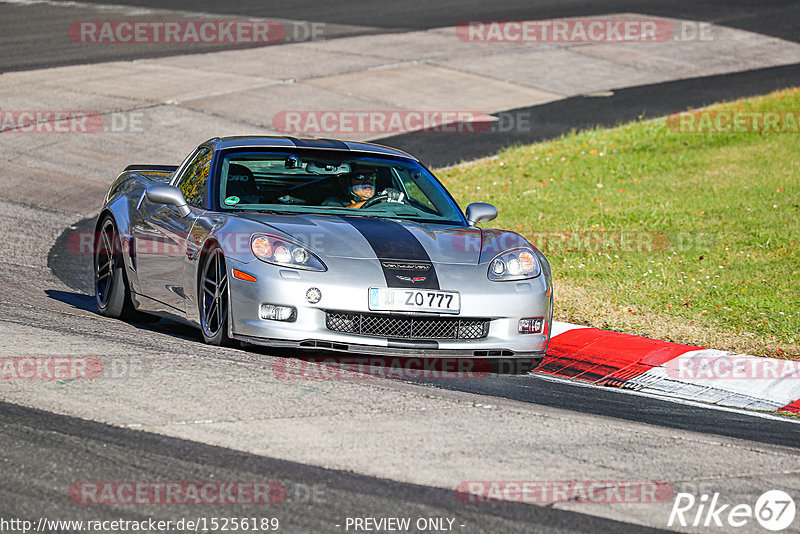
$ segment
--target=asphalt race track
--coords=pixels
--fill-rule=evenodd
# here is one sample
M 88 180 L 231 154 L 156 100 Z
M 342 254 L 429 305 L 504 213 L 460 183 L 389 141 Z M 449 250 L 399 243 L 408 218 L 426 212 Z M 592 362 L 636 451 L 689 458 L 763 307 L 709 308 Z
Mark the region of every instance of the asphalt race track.
M 92 4 L 99 6 L 122 5 L 148 9 L 163 9 L 237 17 L 241 16 L 322 22 L 332 25 L 325 37 L 333 38 L 342 36 L 452 26 L 467 20 L 509 20 L 529 18 L 546 19 L 560 17 L 574 17 L 608 13 L 646 13 L 653 15 L 709 21 L 794 41 L 799 39 L 796 22 L 800 17 L 800 7 L 788 0 L 773 1 L 766 6 L 744 0 L 729 2 L 703 0 L 687 4 L 665 0 L 637 1 L 596 0 L 592 1 L 543 1 L 505 0 L 494 2 L 475 0 L 460 1 L 454 0 L 417 3 L 411 10 L 406 3 L 387 0 L 371 2 L 368 10 L 357 0 L 341 2 L 322 2 L 318 0 L 291 2 L 250 0 L 242 2 L 192 1 L 181 0 L 165 3 L 152 0 L 110 2 L 90 0 L 78 3 L 63 2 L 64 6 L 54 12 L 49 4 L 58 5 L 59 1 L 6 6 L 0 25 L 0 42 L 5 53 L 0 60 L 0 71 L 47 67 L 68 64 L 204 52 L 221 49 L 226 46 L 168 45 L 157 49 L 120 45 L 88 48 L 80 45 L 49 47 L 47 38 L 58 30 L 64 20 L 113 20 L 114 10 L 92 9 Z M 147 20 L 162 20 L 165 14 L 147 13 L 132 13 Z
M 2 403 L 0 417 L 4 430 L 0 440 L 8 462 L 20 468 L 5 471 L 0 512 L 1 516 L 48 517 L 68 517 L 81 511 L 77 504 L 64 501 L 47 486 L 50 478 L 83 476 L 108 480 L 128 479 L 143 480 L 159 477 L 164 480 L 205 480 L 223 475 L 230 480 L 268 480 L 281 482 L 287 488 L 286 502 L 265 511 L 264 507 L 240 505 L 233 508 L 221 506 L 204 512 L 219 515 L 249 517 L 257 514 L 279 518 L 282 531 L 329 532 L 344 522 L 344 516 L 372 516 L 384 513 L 400 516 L 454 517 L 475 532 L 519 532 L 531 529 L 558 533 L 600 531 L 627 533 L 661 531 L 551 508 L 498 503 L 489 510 L 465 507 L 455 498 L 452 491 L 400 483 L 339 471 L 327 470 L 143 432 L 123 429 Z M 96 515 L 101 519 L 135 519 L 146 517 L 169 520 L 177 510 L 152 505 L 148 507 L 117 506 L 100 508 Z M 190 505 L 176 512 L 190 517 L 195 513 Z M 43 459 L 41 463 L 27 465 L 31 458 Z
M 505 147 L 532 143 L 556 137 L 571 131 L 598 126 L 610 127 L 625 122 L 667 115 L 678 110 L 703 107 L 713 103 L 761 94 L 800 84 L 800 63 L 783 67 L 775 67 L 744 72 L 689 79 L 617 90 L 610 96 L 578 96 L 535 106 L 506 111 L 507 115 L 521 114 L 528 116 L 536 128 L 528 131 L 513 130 L 505 131 L 492 131 L 478 135 L 441 134 L 431 135 L 409 133 L 383 138 L 379 142 L 411 152 L 432 168 L 452 165 L 494 153 Z
M 0 459 L 0 518 L 51 519 L 170 519 L 202 516 L 279 517 L 282 532 L 345 532 L 346 517 L 453 517 L 458 532 L 650 532 L 667 527 L 670 503 L 604 505 L 573 503 L 545 506 L 510 503 L 463 504 L 453 490 L 463 480 L 667 480 L 675 489 L 709 487 L 735 504 L 774 487 L 800 489 L 800 420 L 700 406 L 540 377 L 493 375 L 481 380 L 280 381 L 273 376 L 276 362 L 291 354 L 259 349 L 212 349 L 202 344 L 199 333 L 164 319 L 155 325 L 134 325 L 104 319 L 95 314 L 89 258 L 69 252 L 69 235 L 93 230 L 94 218 L 75 219 L 69 211 L 0 196 L 0 217 L 6 242 L 16 246 L 0 264 L 8 268 L 0 277 L 0 334 L 7 356 L 58 354 L 116 358 L 146 371 L 89 385 L 73 379 L 47 384 L 0 383 Z M 0 71 L 23 71 L 57 66 L 245 48 L 241 46 L 87 47 L 74 43 L 54 48 L 46 38 L 65 20 L 104 20 L 128 16 L 158 20 L 213 15 L 327 23 L 329 39 L 450 26 L 469 19 L 551 18 L 629 12 L 709 21 L 800 43 L 800 3 L 779 0 L 764 8 L 748 2 L 513 1 L 404 3 L 386 0 L 372 3 L 304 1 L 298 2 L 170 2 L 168 10 L 150 0 L 108 3 L 89 1 L 0 3 Z M 454 138 L 448 135 L 407 134 L 384 138 L 380 142 L 410 151 L 433 168 L 487 155 L 504 147 L 549 138 L 574 129 L 657 116 L 710 103 L 800 85 L 800 64 L 625 88 L 603 97 L 579 96 L 511 111 L 530 113 L 538 127 L 531 131 Z M 78 505 L 67 497 L 68 488 L 77 481 L 275 480 L 287 488 L 286 502 L 269 507 L 239 504 L 230 506 Z
M 665 427 L 719 435 L 790 447 L 800 447 L 800 424 L 791 420 L 767 419 L 736 411 L 722 411 L 672 402 L 647 396 L 633 397 L 629 394 L 610 388 L 597 388 L 539 377 L 493 375 L 479 380 L 434 380 L 422 382 L 435 387 L 460 391 L 553 407 L 565 407 L 578 412 L 652 424 Z M 64 232 L 50 251 L 48 262 L 52 271 L 76 292 L 52 296 L 86 310 L 93 310 L 93 298 L 87 295 L 92 291 L 91 266 L 66 250 L 68 237 L 73 232 L 91 232 L 96 222 L 92 219 L 86 219 L 74 224 L 75 228 Z M 200 343 L 199 334 L 192 329 L 165 320 L 152 328 Z M 255 346 L 249 350 L 258 350 Z

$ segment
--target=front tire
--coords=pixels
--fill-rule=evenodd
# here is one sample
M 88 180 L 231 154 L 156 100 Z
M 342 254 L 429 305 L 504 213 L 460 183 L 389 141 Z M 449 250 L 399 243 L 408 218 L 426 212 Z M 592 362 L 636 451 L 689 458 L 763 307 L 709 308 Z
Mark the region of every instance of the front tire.
M 116 224 L 110 215 L 106 215 L 103 219 L 95 238 L 94 249 L 94 274 L 96 305 L 100 314 L 107 317 L 142 323 L 150 323 L 158 321 L 159 317 L 137 311 L 131 301 L 128 281 L 124 267 L 121 244 Z
M 223 253 L 221 247 L 214 246 L 205 253 L 199 282 L 198 301 L 201 329 L 205 343 L 218 346 L 235 346 L 235 341 L 228 336 L 230 318 L 229 307 L 227 270 Z

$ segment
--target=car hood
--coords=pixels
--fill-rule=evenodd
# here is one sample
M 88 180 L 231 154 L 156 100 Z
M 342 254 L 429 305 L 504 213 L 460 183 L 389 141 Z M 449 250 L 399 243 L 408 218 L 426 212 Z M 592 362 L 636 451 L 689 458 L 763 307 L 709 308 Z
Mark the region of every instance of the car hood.
M 419 261 L 431 261 L 435 263 L 464 264 L 476 265 L 491 259 L 486 256 L 503 241 L 518 243 L 521 238 L 518 234 L 501 230 L 482 230 L 478 228 L 380 218 L 309 214 L 267 214 L 249 214 L 240 216 L 265 226 L 264 231 L 277 230 L 323 256 L 344 258 Z

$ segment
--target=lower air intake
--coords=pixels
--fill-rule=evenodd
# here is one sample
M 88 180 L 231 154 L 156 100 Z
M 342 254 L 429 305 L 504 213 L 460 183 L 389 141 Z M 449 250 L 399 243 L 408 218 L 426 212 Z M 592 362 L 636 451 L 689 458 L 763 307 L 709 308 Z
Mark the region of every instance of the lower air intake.
M 456 340 L 483 339 L 488 335 L 489 319 L 464 318 L 414 317 L 383 314 L 374 314 L 331 312 L 326 312 L 326 327 L 332 331 L 346 333 L 390 338 L 411 339 L 433 339 Z

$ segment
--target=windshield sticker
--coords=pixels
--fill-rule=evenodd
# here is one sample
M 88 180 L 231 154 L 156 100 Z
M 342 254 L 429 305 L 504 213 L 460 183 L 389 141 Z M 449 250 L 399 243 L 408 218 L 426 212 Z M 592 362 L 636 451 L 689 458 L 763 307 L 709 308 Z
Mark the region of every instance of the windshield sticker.
M 240 202 L 240 198 L 236 196 L 228 196 L 224 201 L 225 204 L 229 206 L 234 206 L 238 204 Z

